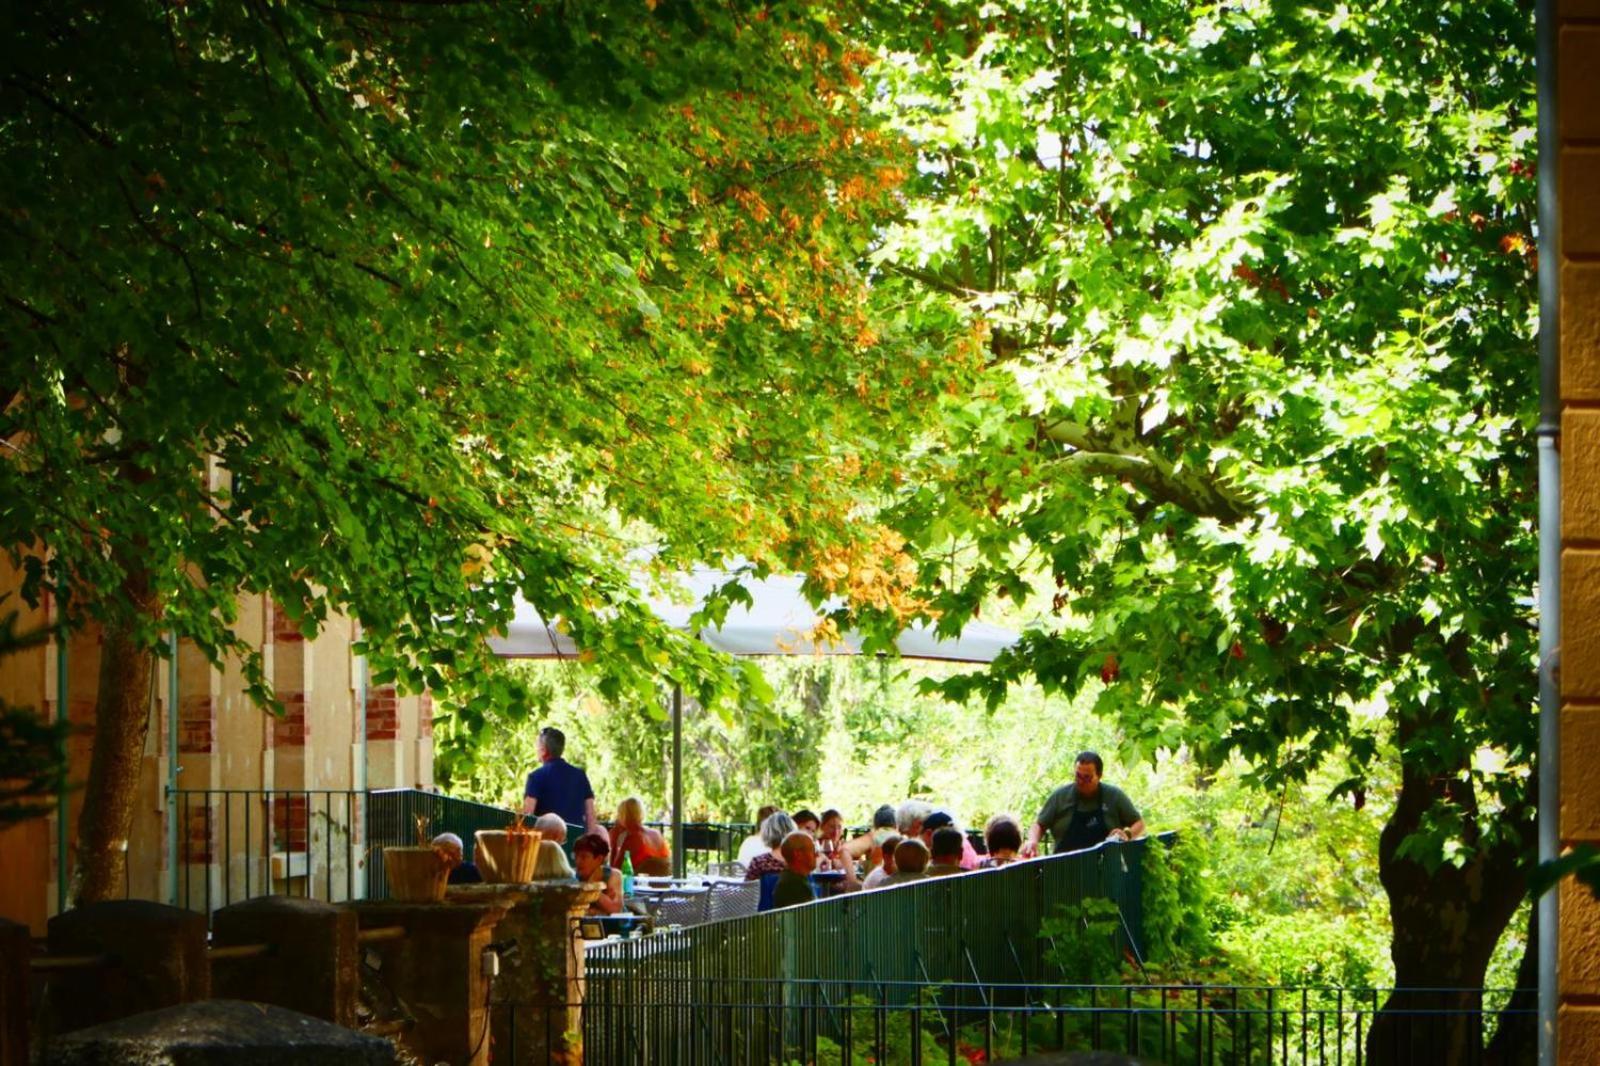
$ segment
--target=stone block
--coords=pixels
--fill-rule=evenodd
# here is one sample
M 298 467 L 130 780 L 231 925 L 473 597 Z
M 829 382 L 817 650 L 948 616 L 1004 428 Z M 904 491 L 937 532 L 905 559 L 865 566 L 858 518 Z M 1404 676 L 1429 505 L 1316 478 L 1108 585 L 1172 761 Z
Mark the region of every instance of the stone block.
M 376 979 L 404 1010 L 399 1018 L 374 1017 L 375 1024 L 403 1023 L 396 1039 L 405 1051 L 426 1063 L 445 1062 L 487 1066 L 492 1046 L 487 1037 L 488 1013 L 488 984 L 480 969 L 482 954 L 508 907 L 496 902 L 401 903 L 389 901 L 360 901 L 349 906 L 357 915 L 361 931 L 399 926 L 405 935 L 366 943 L 366 963 L 376 970 Z
M 396 1060 L 396 1049 L 388 1041 L 282 1008 L 243 1001 L 221 999 L 172 1007 L 85 1029 L 51 1042 L 41 1060 L 44 1066 L 261 1066 L 268 1063 L 292 1063 L 296 1066 L 391 1066 Z
M 1566 706 L 1561 709 L 1561 748 L 1560 755 L 1562 788 L 1559 833 L 1562 840 L 1570 844 L 1585 843 L 1600 845 L 1600 773 L 1595 772 L 1600 766 L 1600 708 Z
M 31 1015 L 29 997 L 30 972 L 29 962 L 32 952 L 29 927 L 0 917 L 0 1066 L 29 1066 L 28 1026 Z
M 1600 400 L 1600 263 L 1567 261 L 1561 267 L 1561 395 L 1566 402 Z
M 1571 876 L 1561 882 L 1559 888 L 1560 927 L 1558 988 L 1563 998 L 1579 996 L 1591 999 L 1600 998 L 1600 902 L 1589 889 Z
M 108 956 L 108 965 L 60 971 L 50 982 L 48 1031 L 64 1033 L 145 1012 L 206 999 L 210 994 L 210 972 L 207 954 L 207 922 L 203 915 L 148 901 L 118 900 L 84 905 L 49 919 L 47 934 L 51 956 Z
M 1595 1063 L 1600 1063 L 1600 1006 L 1583 1006 L 1564 1004 L 1558 1009 L 1557 1026 L 1557 1061 L 1560 1066 L 1591 1066 Z
M 268 1003 L 349 1027 L 356 1026 L 356 1006 L 359 990 L 359 956 L 356 915 L 350 910 L 327 903 L 296 897 L 266 896 L 218 909 L 213 918 L 213 945 L 217 947 L 257 944 L 269 944 L 269 954 L 242 958 L 214 958 L 212 965 L 212 993 L 220 997 Z
M 1562 215 L 1562 250 L 1567 256 L 1600 255 L 1600 181 L 1600 148 L 1579 148 L 1567 147 L 1560 152 L 1560 192 Z
M 1584 25 L 1564 25 L 1559 32 L 1557 65 L 1560 136 L 1565 141 L 1600 139 L 1600 26 Z
M 492 987 L 492 1038 L 498 1051 L 496 1062 L 508 1062 L 515 1066 L 545 1066 L 549 1063 L 581 1062 L 581 1008 L 584 997 L 584 952 L 574 941 L 575 921 L 599 895 L 600 885 L 566 881 L 452 886 L 448 891 L 448 903 L 492 902 L 508 909 L 493 933 L 496 943 L 517 945 L 515 953 L 502 960 L 501 974 Z
M 1600 541 L 1600 410 L 1568 410 L 1563 413 L 1561 449 L 1562 479 L 1562 510 L 1561 535 L 1565 543 L 1576 540 Z
M 1568 620 L 1564 627 L 1560 666 L 1560 682 L 1562 695 L 1565 700 L 1600 700 L 1600 626 L 1582 625 L 1583 620 L 1600 618 L 1600 550 L 1570 549 L 1563 550 L 1561 561 L 1561 592 L 1563 617 Z

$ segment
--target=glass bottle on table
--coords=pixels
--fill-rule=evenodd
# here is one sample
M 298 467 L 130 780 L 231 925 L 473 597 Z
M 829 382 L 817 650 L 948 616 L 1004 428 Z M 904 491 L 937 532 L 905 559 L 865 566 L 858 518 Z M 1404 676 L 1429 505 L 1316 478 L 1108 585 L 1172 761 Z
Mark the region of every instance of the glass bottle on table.
M 621 867 L 622 881 L 622 891 L 624 898 L 632 898 L 634 894 L 635 873 L 630 854 L 625 851 Z

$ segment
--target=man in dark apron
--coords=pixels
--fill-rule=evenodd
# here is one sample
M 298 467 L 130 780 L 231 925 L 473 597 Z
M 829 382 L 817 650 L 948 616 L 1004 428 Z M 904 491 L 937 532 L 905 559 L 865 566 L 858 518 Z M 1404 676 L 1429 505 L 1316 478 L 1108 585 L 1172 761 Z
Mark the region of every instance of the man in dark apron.
M 1102 781 L 1103 761 L 1097 753 L 1085 750 L 1076 758 L 1074 781 L 1057 789 L 1047 800 L 1030 831 L 1020 855 L 1025 858 L 1035 857 L 1046 830 L 1052 834 L 1056 854 L 1093 847 L 1108 839 L 1129 840 L 1144 834 L 1144 821 L 1125 792 Z

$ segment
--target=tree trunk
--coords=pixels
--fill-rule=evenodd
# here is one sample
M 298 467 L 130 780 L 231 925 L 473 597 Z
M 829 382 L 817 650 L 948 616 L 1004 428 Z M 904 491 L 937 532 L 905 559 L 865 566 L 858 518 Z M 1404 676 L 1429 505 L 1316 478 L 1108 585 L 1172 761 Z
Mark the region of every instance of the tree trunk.
M 92 753 L 78 825 L 76 860 L 70 895 L 74 905 L 123 897 L 126 883 L 127 853 L 148 726 L 149 701 L 154 667 L 154 653 L 137 643 L 132 620 L 104 626 Z M 128 570 L 119 593 L 144 614 L 154 613 L 149 572 L 137 563 Z
M 1523 851 L 1533 844 L 1533 821 L 1527 813 L 1517 817 L 1514 829 L 1492 846 L 1479 846 L 1479 811 L 1469 779 L 1430 773 L 1409 762 L 1404 768 L 1399 803 L 1379 839 L 1380 878 L 1389 898 L 1393 930 L 1391 952 L 1395 967 L 1395 989 L 1373 1020 L 1368 1039 L 1368 1062 L 1375 1066 L 1397 1063 L 1470 1062 L 1482 1059 L 1485 1006 L 1481 990 L 1490 956 L 1526 892 Z M 1436 805 L 1456 805 L 1472 857 L 1459 868 L 1447 862 L 1432 871 L 1415 860 L 1398 856 L 1401 841 L 1421 827 L 1425 813 Z
M 1540 932 L 1539 909 L 1536 902 L 1530 909 L 1529 929 L 1525 950 L 1517 971 L 1516 990 L 1500 1013 L 1496 1031 L 1485 1053 L 1485 1066 L 1535 1066 L 1538 1059 L 1538 947 Z

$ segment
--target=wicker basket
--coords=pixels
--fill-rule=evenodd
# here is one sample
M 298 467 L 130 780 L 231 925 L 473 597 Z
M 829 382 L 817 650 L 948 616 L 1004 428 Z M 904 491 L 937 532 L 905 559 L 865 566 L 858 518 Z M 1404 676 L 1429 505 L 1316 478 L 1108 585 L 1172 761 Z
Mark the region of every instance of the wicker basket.
M 531 882 L 542 835 L 537 830 L 515 833 L 504 830 L 478 830 L 475 834 L 476 843 L 475 862 L 486 883 L 522 883 Z
M 383 848 L 384 867 L 391 899 L 404 902 L 436 902 L 444 899 L 450 868 L 448 860 L 431 846 L 404 846 Z

